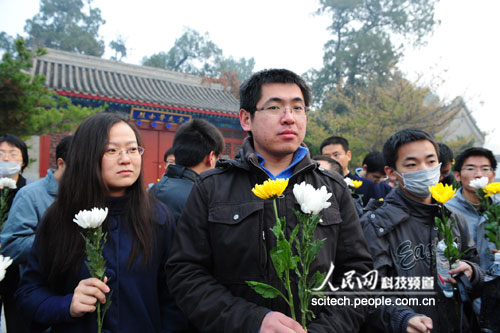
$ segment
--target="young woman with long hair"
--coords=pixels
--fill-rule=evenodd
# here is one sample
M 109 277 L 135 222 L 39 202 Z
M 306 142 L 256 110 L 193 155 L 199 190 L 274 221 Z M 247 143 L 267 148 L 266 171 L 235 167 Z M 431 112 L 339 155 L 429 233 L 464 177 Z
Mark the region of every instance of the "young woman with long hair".
M 100 113 L 86 119 L 76 131 L 68 153 L 66 170 L 61 180 L 56 201 L 47 211 L 39 227 L 27 269 L 23 275 L 21 285 L 16 295 L 21 310 L 32 328 L 45 328 L 50 325 L 52 332 L 91 332 L 97 329 L 96 302 L 106 303 L 106 294 L 112 290 L 111 305 L 104 318 L 103 330 L 113 332 L 140 332 L 175 331 L 183 329 L 184 320 L 167 291 L 164 265 L 167 258 L 175 228 L 172 216 L 163 205 L 150 197 L 145 190 L 142 172 L 142 156 L 141 138 L 135 126 L 116 114 Z M 91 278 L 85 263 L 85 244 L 82 234 L 83 230 L 73 220 L 75 214 L 84 209 L 89 210 L 94 207 L 110 209 L 102 227 L 108 236 L 103 253 L 106 263 L 106 282 Z

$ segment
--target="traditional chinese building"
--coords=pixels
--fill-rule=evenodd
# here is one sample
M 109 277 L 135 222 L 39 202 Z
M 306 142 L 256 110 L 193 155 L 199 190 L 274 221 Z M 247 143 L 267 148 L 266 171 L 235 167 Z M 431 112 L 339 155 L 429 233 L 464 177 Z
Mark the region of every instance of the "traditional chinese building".
M 478 126 L 471 112 L 462 97 L 456 97 L 451 103 L 449 107 L 451 109 L 457 109 L 459 110 L 457 114 L 450 122 L 441 134 L 443 135 L 445 141 L 451 141 L 463 138 L 468 138 L 474 147 L 482 147 L 485 142 L 485 136 Z
M 35 60 L 33 74 L 45 75 L 45 86 L 52 90 L 71 99 L 74 104 L 96 107 L 105 106 L 107 112 L 116 112 L 126 114 L 135 121 L 141 132 L 146 150 L 144 157 L 144 169 L 147 183 L 153 183 L 164 173 L 163 158 L 164 152 L 171 147 L 175 132 L 179 125 L 194 117 L 205 119 L 219 128 L 225 139 L 226 146 L 222 156 L 233 157 L 237 152 L 246 134 L 241 129 L 238 116 L 239 101 L 223 86 L 197 76 L 153 68 L 129 64 L 56 50 L 48 49 L 48 54 Z M 52 164 L 55 147 L 60 138 L 53 134 L 40 137 L 39 170 L 41 176 L 45 175 L 46 171 Z

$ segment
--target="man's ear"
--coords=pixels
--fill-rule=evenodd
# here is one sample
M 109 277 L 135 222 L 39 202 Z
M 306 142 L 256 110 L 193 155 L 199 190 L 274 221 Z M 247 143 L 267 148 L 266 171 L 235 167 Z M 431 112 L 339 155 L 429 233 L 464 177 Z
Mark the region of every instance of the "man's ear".
M 249 132 L 251 131 L 251 113 L 243 109 L 240 109 L 239 115 L 240 123 L 241 126 L 244 131 Z
M 363 170 L 366 171 L 367 171 L 367 166 L 365 163 L 362 167 Z
M 348 161 L 350 161 L 352 156 L 352 154 L 350 150 L 348 150 L 346 154 L 348 158 Z
M 386 166 L 384 168 L 386 174 L 389 179 L 396 181 L 398 180 L 397 174 L 394 172 L 396 172 L 392 167 Z
M 458 181 L 456 182 L 461 182 L 460 172 L 456 171 L 453 172 L 454 178 Z
M 214 151 L 212 151 L 207 155 L 206 159 L 206 163 L 210 168 L 214 168 L 217 161 L 217 156 L 216 156 Z

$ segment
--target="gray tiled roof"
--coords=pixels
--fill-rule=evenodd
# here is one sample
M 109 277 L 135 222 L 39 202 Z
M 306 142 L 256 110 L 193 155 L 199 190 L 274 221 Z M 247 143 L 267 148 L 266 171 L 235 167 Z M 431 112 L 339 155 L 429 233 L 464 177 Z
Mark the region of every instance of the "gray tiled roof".
M 35 60 L 34 73 L 45 75 L 45 85 L 50 89 L 73 93 L 121 99 L 140 102 L 155 103 L 170 106 L 216 111 L 235 114 L 239 111 L 239 102 L 221 85 L 202 81 L 202 77 L 148 67 L 129 64 L 95 57 L 76 54 L 52 49 L 48 49 L 48 54 Z

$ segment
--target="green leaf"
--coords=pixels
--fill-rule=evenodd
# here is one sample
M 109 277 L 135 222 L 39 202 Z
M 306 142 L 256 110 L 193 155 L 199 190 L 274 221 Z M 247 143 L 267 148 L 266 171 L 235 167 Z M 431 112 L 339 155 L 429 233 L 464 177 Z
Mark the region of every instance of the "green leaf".
M 271 249 L 270 254 L 271 260 L 279 278 L 282 279 L 283 273 L 285 269 L 285 266 L 282 259 L 282 256 L 279 255 L 279 251 L 278 248 L 275 248 Z
M 258 282 L 254 281 L 245 281 L 251 288 L 263 297 L 266 298 L 274 298 L 281 294 L 282 297 L 282 294 L 279 290 L 272 286 L 265 283 Z
M 326 273 L 321 273 L 320 271 L 316 271 L 310 280 L 308 286 L 310 289 L 314 289 L 319 287 L 325 279 Z M 325 285 L 323 288 L 327 287 L 326 286 L 326 283 Z

